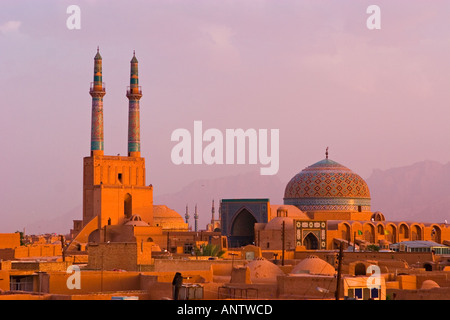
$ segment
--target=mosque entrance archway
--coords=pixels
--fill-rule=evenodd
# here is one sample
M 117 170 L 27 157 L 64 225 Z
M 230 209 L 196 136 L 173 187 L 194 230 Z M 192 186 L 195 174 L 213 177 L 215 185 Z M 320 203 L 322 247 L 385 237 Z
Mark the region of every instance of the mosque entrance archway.
M 132 215 L 132 196 L 128 193 L 127 193 L 124 198 L 124 214 L 125 218 L 130 219 Z
M 319 241 L 317 237 L 311 231 L 304 239 L 303 243 L 306 249 L 309 250 L 318 250 L 319 248 Z
M 244 246 L 249 244 L 253 244 L 254 240 L 254 226 L 257 221 L 251 212 L 245 208 L 236 215 L 231 226 L 230 243 L 230 247 L 237 247 Z

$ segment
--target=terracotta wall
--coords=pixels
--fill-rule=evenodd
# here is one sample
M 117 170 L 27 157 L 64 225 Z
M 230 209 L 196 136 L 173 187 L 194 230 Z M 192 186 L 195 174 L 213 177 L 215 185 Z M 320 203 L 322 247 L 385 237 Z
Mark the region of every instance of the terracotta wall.
M 11 248 L 15 248 L 20 246 L 20 234 L 18 233 L 0 233 L 0 249 Z
M 327 298 L 334 297 L 334 293 L 336 286 L 336 277 L 327 277 L 289 276 L 282 276 L 278 278 L 278 290 L 280 297 L 285 299 L 292 298 Z M 324 288 L 330 290 L 330 293 L 324 293 L 320 292 L 316 289 L 317 287 Z
M 103 271 L 80 271 L 80 289 L 69 289 L 67 285 L 68 279 L 75 273 L 55 272 L 43 275 L 43 291 L 53 294 L 63 294 L 76 295 L 92 293 L 121 291 L 134 290 L 141 290 L 141 284 L 138 272 Z
M 0 290 L 2 290 L 6 291 L 10 289 L 9 272 L 8 270 L 0 270 Z
M 5 248 L 4 249 L 0 249 L 0 260 L 13 260 L 15 256 L 15 249 Z
M 396 300 L 448 300 L 450 295 L 450 287 L 444 287 L 440 288 L 436 288 L 425 290 L 408 290 L 388 289 L 387 292 L 388 297 L 392 299 L 394 292 L 396 295 Z
M 210 270 L 212 265 L 233 265 L 243 264 L 247 262 L 243 260 L 207 260 L 197 260 L 165 259 L 155 259 L 154 264 L 154 271 L 158 272 L 161 271 L 177 271 L 181 270 L 185 271 L 198 270 Z M 213 267 L 216 268 L 221 268 L 219 267 Z M 231 275 L 231 268 L 230 273 Z
M 422 252 L 398 252 L 394 253 L 388 252 L 344 252 L 344 262 L 349 262 L 359 260 L 381 260 L 385 261 L 390 260 L 404 260 L 410 265 L 420 262 L 432 261 L 433 257 L 432 253 Z M 333 255 L 328 252 L 314 251 L 295 251 L 295 259 L 303 259 L 310 255 L 316 255 L 321 258 L 330 263 L 330 259 Z
M 41 262 L 29 261 L 31 262 L 25 261 L 20 261 L 18 262 L 12 262 L 11 268 L 15 270 L 26 270 L 46 272 L 57 271 L 66 271 L 68 267 L 71 263 L 69 262 Z
M 88 269 L 101 269 L 106 270 L 121 269 L 129 271 L 139 271 L 139 265 L 147 265 L 151 264 L 151 243 L 147 242 L 129 243 L 112 243 L 107 243 L 93 244 L 88 247 Z
M 25 246 L 20 246 L 13 249 L 0 249 L 0 259 L 7 260 L 11 260 L 23 258 L 36 257 L 47 257 L 58 256 L 62 255 L 61 247 L 60 245 L 42 244 L 35 245 Z

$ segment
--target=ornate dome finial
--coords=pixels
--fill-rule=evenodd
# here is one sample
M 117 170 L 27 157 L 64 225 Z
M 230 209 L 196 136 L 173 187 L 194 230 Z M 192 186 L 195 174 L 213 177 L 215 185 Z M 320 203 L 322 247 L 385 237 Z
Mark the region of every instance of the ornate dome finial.
M 328 158 L 328 151 L 329 147 L 326 148 L 326 154 L 325 152 L 326 158 L 327 160 Z

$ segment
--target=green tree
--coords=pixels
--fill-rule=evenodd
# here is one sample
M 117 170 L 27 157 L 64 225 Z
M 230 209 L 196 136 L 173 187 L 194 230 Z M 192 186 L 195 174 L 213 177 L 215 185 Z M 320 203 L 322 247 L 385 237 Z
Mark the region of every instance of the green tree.
M 24 242 L 24 233 L 19 231 L 14 232 L 17 233 L 19 233 L 20 237 L 20 244 L 21 246 L 25 245 Z
M 194 252 L 196 256 L 206 256 L 217 257 L 219 258 L 223 256 L 225 252 L 224 250 L 220 250 L 220 246 L 211 244 L 204 245 L 204 244 L 199 247 L 194 247 Z
M 367 248 L 368 251 L 377 252 L 380 250 L 380 247 L 374 244 L 370 244 L 372 245 L 368 245 Z

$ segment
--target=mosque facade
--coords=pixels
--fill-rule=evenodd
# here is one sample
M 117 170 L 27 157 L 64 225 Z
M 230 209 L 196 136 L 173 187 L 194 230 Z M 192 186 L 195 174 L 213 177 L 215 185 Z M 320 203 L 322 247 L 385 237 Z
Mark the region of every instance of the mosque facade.
M 355 172 L 329 158 L 327 148 L 326 157 L 302 170 L 288 182 L 284 191 L 284 200 L 282 205 L 271 204 L 269 199 L 223 199 L 221 203 L 222 217 L 222 234 L 228 237 L 230 247 L 253 244 L 267 250 L 331 250 L 336 249 L 343 243 L 344 247 L 363 248 L 374 245 L 380 249 L 388 249 L 391 244 L 404 241 L 427 240 L 442 244 L 450 245 L 450 228 L 445 223 L 428 223 L 413 221 L 388 221 L 382 212 L 372 211 L 370 190 L 366 182 Z M 248 236 L 243 238 L 243 232 Z
M 291 179 L 285 187 L 283 204 L 272 204 L 269 199 L 221 199 L 217 218 L 213 201 L 211 221 L 205 231 L 220 234 L 227 239 L 229 247 L 238 247 L 253 244 L 268 250 L 286 249 L 329 250 L 338 248 L 341 243 L 354 247 L 366 247 L 373 244 L 385 249 L 394 243 L 415 240 L 430 240 L 440 244 L 449 244 L 450 232 L 446 224 L 409 221 L 390 221 L 379 211 L 372 211 L 370 190 L 366 182 L 356 172 L 328 158 L 328 148 L 325 158 L 303 169 Z M 138 61 L 134 52 L 130 64 L 130 84 L 125 92 L 128 102 L 128 156 L 104 155 L 103 98 L 106 94 L 102 71 L 102 58 L 98 49 L 94 59 L 94 78 L 89 91 L 92 101 L 90 155 L 83 159 L 83 219 L 74 221 L 72 248 L 76 245 L 112 241 L 122 241 L 141 242 L 156 241 L 160 247 L 169 247 L 168 233 L 189 232 L 187 210 L 184 221 L 180 214 L 166 206 L 153 204 L 153 186 L 147 183 L 145 160 L 141 155 L 140 130 L 140 103 L 143 93 L 139 84 Z M 198 214 L 195 210 L 194 217 L 196 222 L 194 232 L 198 232 Z

